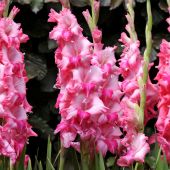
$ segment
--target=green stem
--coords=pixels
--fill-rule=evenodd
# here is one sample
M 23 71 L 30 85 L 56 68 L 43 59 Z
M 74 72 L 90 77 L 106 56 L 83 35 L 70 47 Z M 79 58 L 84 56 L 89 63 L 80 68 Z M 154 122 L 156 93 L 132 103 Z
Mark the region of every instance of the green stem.
M 158 162 L 160 158 L 161 152 L 161 148 L 160 146 L 158 153 L 155 165 L 156 165 L 156 168 L 158 163 Z
M 139 163 L 137 162 L 136 161 L 135 168 L 134 170 L 137 170 L 138 168 Z
M 75 170 L 80 170 L 80 166 L 78 158 L 75 150 L 73 150 L 74 154 L 74 161 L 73 159 L 75 166 L 76 164 Z
M 93 27 L 91 29 L 93 30 L 96 26 L 97 21 L 96 20 L 96 16 L 94 6 L 94 0 L 90 0 L 91 9 L 92 15 L 92 19 L 91 23 L 92 23 L 91 27 Z
M 61 149 L 60 149 L 53 163 L 54 166 L 56 162 L 57 161 L 59 156 L 60 156 L 61 152 Z
M 81 142 L 81 169 L 84 170 L 89 170 L 89 164 L 90 158 L 89 160 L 90 156 L 88 146 L 86 142 Z
M 59 166 L 59 170 L 64 170 L 65 156 L 65 150 L 63 146 L 61 144 L 60 155 L 60 159 Z
M 96 23 L 95 19 L 96 21 L 96 19 L 94 5 L 94 0 L 90 0 L 92 13 L 92 22 L 94 26 Z
M 151 35 L 152 27 L 152 20 L 151 5 L 150 0 L 147 0 L 147 10 L 148 20 L 146 26 L 145 34 L 146 38 L 146 48 L 144 52 L 144 58 L 143 73 L 142 80 L 139 82 L 140 86 L 140 111 L 142 130 L 143 132 L 144 126 L 143 128 L 144 120 L 144 113 L 146 102 L 146 86 L 148 78 L 148 70 L 150 58 L 151 53 L 152 49 L 152 33 Z

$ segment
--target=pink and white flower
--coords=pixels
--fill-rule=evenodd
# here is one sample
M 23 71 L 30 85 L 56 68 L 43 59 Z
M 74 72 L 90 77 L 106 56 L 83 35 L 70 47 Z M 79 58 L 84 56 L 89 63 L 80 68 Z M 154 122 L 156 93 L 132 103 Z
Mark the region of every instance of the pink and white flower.
M 53 11 L 49 14 L 50 18 L 48 21 L 57 22 L 57 25 L 50 34 L 51 39 L 57 40 L 58 48 L 55 55 L 56 59 L 56 63 L 59 69 L 59 71 L 56 86 L 60 88 L 60 93 L 55 107 L 59 107 L 62 119 L 55 132 L 60 132 L 60 136 L 63 146 L 67 148 L 71 146 L 80 151 L 80 142 L 82 141 L 88 143 L 90 147 L 90 153 L 94 153 L 95 150 L 101 152 L 105 155 L 108 150 L 113 153 L 117 150 L 121 134 L 122 134 L 117 124 L 118 122 L 118 116 L 120 109 L 119 105 L 122 94 L 120 90 L 120 86 L 118 82 L 119 70 L 116 66 L 116 60 L 114 54 L 115 47 L 108 47 L 102 50 L 101 36 L 100 31 L 96 28 L 93 34 L 95 42 L 91 43 L 83 36 L 81 27 L 78 24 L 75 18 L 68 9 L 63 9 L 59 14 Z M 64 34 L 70 34 L 69 38 L 64 38 Z M 79 136 L 81 140 L 76 141 L 77 136 Z M 71 23 L 65 21 L 71 18 Z M 63 33 L 62 37 L 60 33 Z M 96 148 L 93 147 L 95 144 Z
M 146 155 L 150 150 L 149 144 L 147 143 L 147 139 L 148 139 L 143 133 L 140 133 L 136 134 L 127 134 L 131 136 L 126 136 L 121 142 L 124 147 L 125 151 L 125 155 L 122 155 L 118 160 L 118 165 L 123 166 L 128 166 L 134 162 L 135 161 L 137 161 L 143 163 Z
M 0 86 L 1 84 L 0 93 L 0 118 L 1 122 L 0 129 L 0 154 L 4 156 L 10 157 L 12 163 L 15 163 L 17 158 L 19 157 L 22 152 L 24 146 L 27 142 L 30 136 L 36 136 L 36 134 L 32 131 L 31 127 L 27 122 L 27 115 L 26 113 L 31 111 L 31 107 L 28 103 L 26 97 L 26 85 L 27 79 L 24 66 L 24 57 L 22 53 L 19 49 L 20 47 L 20 43 L 28 41 L 28 36 L 23 33 L 21 27 L 20 29 L 20 24 L 15 23 L 12 19 L 13 19 L 19 10 L 18 8 L 14 7 L 11 12 L 9 18 L 0 18 Z M 0 6 L 3 6 L 4 2 L 0 2 Z
M 163 40 L 160 46 L 160 51 L 158 55 L 159 59 L 159 63 L 158 67 L 159 71 L 156 78 L 158 80 L 159 90 L 160 99 L 158 105 L 159 114 L 158 119 L 156 123 L 156 127 L 157 127 L 159 133 L 158 134 L 157 139 L 162 149 L 165 154 L 168 161 L 170 161 L 170 153 L 168 147 L 169 149 L 170 143 L 169 129 L 170 125 L 170 108 L 169 110 L 170 102 L 170 95 L 169 91 L 170 85 L 170 78 L 169 80 L 170 74 L 170 42 Z M 167 21 L 169 25 L 169 17 Z M 168 27 L 168 31 L 170 32 L 170 30 Z

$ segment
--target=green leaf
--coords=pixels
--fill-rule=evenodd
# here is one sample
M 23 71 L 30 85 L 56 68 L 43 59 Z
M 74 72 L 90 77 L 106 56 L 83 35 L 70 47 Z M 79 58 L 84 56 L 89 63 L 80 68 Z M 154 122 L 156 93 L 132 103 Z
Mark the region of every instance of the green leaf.
M 97 170 L 99 168 L 98 159 L 98 154 L 95 154 L 95 170 Z
M 47 158 L 48 165 L 48 169 L 45 170 L 55 170 L 55 169 L 52 164 L 51 162 L 52 161 Z M 47 164 L 47 163 L 46 162 L 46 164 Z
M 159 170 L 169 170 L 167 161 L 165 155 L 161 155 L 161 150 L 158 144 L 158 143 L 153 144 L 155 145 L 151 145 L 151 151 L 147 156 L 145 162 L 146 163 L 149 165 L 150 169 Z
M 138 165 L 137 170 L 146 170 L 144 168 L 144 164 L 138 163 Z
M 27 170 L 32 170 L 32 166 L 31 161 L 29 158 Z
M 10 161 L 9 157 L 6 157 L 1 155 L 0 158 L 0 170 L 9 169 L 10 165 Z
M 15 169 L 18 170 L 24 170 L 24 166 L 25 154 L 26 148 L 25 146 L 20 157 L 17 163 L 16 164 Z
M 99 157 L 99 170 L 105 170 L 104 160 L 102 154 L 100 152 Z
M 34 169 L 33 167 L 34 170 L 39 170 L 39 162 L 37 158 L 38 156 L 38 150 L 37 153 L 35 157 Z
M 40 160 L 38 167 L 39 167 L 39 170 L 43 170 L 42 164 Z
M 164 154 L 163 158 L 160 156 L 156 166 L 156 170 L 169 170 L 168 165 L 168 163 L 165 155 Z
M 75 150 L 73 150 L 73 162 L 75 170 L 80 170 L 80 166 L 78 160 L 77 155 Z
M 66 169 L 70 167 L 71 166 L 72 166 L 74 170 L 80 170 L 80 166 L 78 160 L 76 152 L 73 148 L 71 148 L 67 150 L 64 148 L 61 149 L 62 153 L 61 151 L 60 156 L 64 157 L 62 158 L 64 161 L 64 168 Z M 64 158 L 68 157 L 69 159 L 69 160 Z
M 0 163 L 1 161 L 0 166 L 0 170 L 3 170 L 3 159 L 2 161 L 3 156 L 0 156 Z
M 101 153 L 97 154 L 95 154 L 95 170 L 105 170 L 105 166 L 103 157 Z
M 153 144 L 155 145 L 151 145 L 151 151 L 147 156 L 145 161 L 149 166 L 151 169 L 155 169 L 156 165 L 156 161 L 158 157 L 159 150 L 159 146 L 158 143 Z
M 46 163 L 46 170 L 52 170 L 51 165 L 51 150 L 52 148 L 51 144 L 50 137 L 48 137 L 47 150 Z

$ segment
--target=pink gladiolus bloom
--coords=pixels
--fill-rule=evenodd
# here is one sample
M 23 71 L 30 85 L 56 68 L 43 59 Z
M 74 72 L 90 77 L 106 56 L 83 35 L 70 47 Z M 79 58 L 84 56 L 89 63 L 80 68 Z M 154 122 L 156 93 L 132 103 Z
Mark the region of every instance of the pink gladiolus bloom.
M 83 15 L 85 19 L 89 26 L 91 25 L 92 18 L 91 17 L 89 10 L 87 8 L 87 10 L 82 12 Z
M 130 103 L 138 104 L 140 100 L 139 81 L 143 73 L 143 60 L 141 55 L 140 54 L 139 47 L 140 43 L 137 39 L 136 41 L 132 40 L 124 33 L 123 34 L 122 32 L 120 41 L 123 43 L 124 47 L 123 53 L 122 53 L 120 61 L 120 71 L 123 78 L 123 82 L 121 83 L 122 91 L 123 91 L 125 95 L 123 100 L 122 100 L 124 108 L 126 108 L 126 104 L 127 106 L 127 110 L 129 110 L 129 106 L 127 104 Z M 158 100 L 158 96 L 156 94 L 157 89 L 157 85 L 151 83 L 150 79 L 148 78 L 147 86 L 146 91 L 147 89 L 147 98 L 146 102 L 145 119 L 145 124 L 150 119 L 156 116 L 156 112 L 154 110 L 154 106 L 156 106 Z M 133 113 L 137 114 L 135 110 L 131 108 L 132 109 L 129 113 L 131 114 L 129 116 Z M 128 115 L 126 111 L 125 116 L 126 114 L 125 118 Z M 135 122 L 134 125 L 136 124 L 137 125 L 139 123 Z M 132 118 L 133 117 L 129 117 L 129 120 Z M 130 128 L 132 127 L 127 127 Z
M 74 36 L 78 36 L 78 35 L 82 34 L 82 30 L 80 26 L 78 24 L 76 19 L 74 15 L 72 15 L 69 9 L 64 8 L 60 13 L 60 14 L 57 13 L 53 10 L 51 10 L 51 13 L 49 15 L 50 17 L 48 21 L 51 22 L 58 22 L 57 28 L 56 26 L 53 30 L 53 31 L 50 32 L 50 37 L 55 40 L 61 40 L 70 41 Z
M 141 62 L 142 58 L 140 54 L 139 47 L 140 43 L 139 41 L 133 42 L 124 32 L 123 34 L 122 32 L 120 41 L 124 44 L 124 48 L 125 47 L 121 56 L 120 63 L 121 72 L 123 77 L 123 78 L 127 79 L 131 79 L 136 76 L 142 74 L 140 73 L 141 69 Z
M 14 6 L 11 11 L 8 17 L 12 19 L 14 19 L 17 14 L 20 10 L 16 7 Z
M 96 43 L 100 43 L 102 38 L 102 33 L 99 29 L 95 28 L 92 32 L 93 41 Z
M 123 166 L 127 166 L 131 165 L 134 161 L 137 161 L 143 163 L 144 161 L 145 156 L 150 150 L 149 144 L 146 142 L 148 138 L 143 134 L 141 133 L 137 133 L 139 134 L 130 134 L 130 136 L 126 136 L 122 141 L 121 143 L 124 145 L 126 151 L 124 156 L 123 154 L 118 160 L 118 165 Z
M 140 88 L 139 84 L 141 79 L 143 75 L 143 59 L 140 53 L 140 48 L 139 50 L 140 43 L 135 36 L 133 38 L 128 36 L 126 33 L 122 33 L 119 41 L 123 43 L 123 52 L 122 52 L 119 64 L 120 66 L 120 72 L 123 79 L 121 83 L 122 93 L 123 91 L 124 95 L 121 101 L 122 114 L 121 115 L 120 122 L 121 126 L 126 133 L 126 136 L 121 140 L 121 144 L 128 148 L 118 161 L 118 165 L 123 166 L 128 166 L 135 161 L 144 162 L 144 157 L 149 151 L 149 145 L 147 142 L 147 137 L 144 136 L 144 134 L 140 133 L 142 124 L 141 117 L 139 110 L 140 96 Z M 151 83 L 151 82 L 148 76 L 148 80 L 146 86 L 146 103 L 144 119 L 145 124 L 152 118 L 157 116 L 156 112 L 153 108 L 157 105 L 158 99 L 158 95 L 156 94 L 157 90 L 157 85 Z M 130 15 L 127 15 L 128 24 L 126 25 L 126 29 L 129 34 L 131 33 L 131 30 L 134 26 L 134 22 Z M 127 147 L 125 145 L 126 141 L 128 144 L 129 140 L 130 142 Z M 131 135 L 135 135 L 134 139 L 131 139 Z M 139 143 L 139 148 L 137 147 Z M 120 151 L 124 152 L 123 150 Z
M 59 13 L 51 10 L 49 21 L 58 23 L 50 33 L 50 38 L 57 41 L 58 47 L 55 53 L 55 60 L 59 70 L 56 87 L 61 89 L 55 106 L 59 108 L 62 119 L 60 123 L 56 128 L 55 133 L 60 133 L 60 138 L 64 147 L 68 148 L 72 146 L 77 150 L 80 151 L 81 142 L 88 144 L 91 155 L 96 151 L 106 155 L 107 151 L 114 153 L 118 151 L 121 156 L 118 162 L 119 165 L 124 166 L 128 166 L 135 161 L 143 162 L 146 155 L 149 151 L 149 145 L 147 142 L 147 138 L 144 134 L 139 132 L 141 127 L 141 122 L 137 107 L 140 100 L 139 78 L 141 78 L 143 73 L 143 59 L 139 51 L 140 42 L 137 40 L 132 40 L 124 33 L 122 33 L 120 41 L 124 44 L 124 49 L 120 61 L 120 69 L 116 65 L 116 60 L 114 54 L 115 47 L 109 47 L 103 48 L 103 44 L 101 43 L 102 35 L 101 31 L 96 27 L 91 30 L 92 32 L 93 43 L 90 43 L 88 39 L 82 35 L 82 29 L 78 24 L 75 16 L 71 14 L 70 10 L 65 8 Z M 145 113 L 145 123 L 156 115 L 154 108 L 158 100 L 156 93 L 157 88 L 149 79 L 146 86 L 147 92 L 147 99 Z M 82 13 L 90 26 L 91 18 L 89 11 L 85 11 Z M 127 135 L 120 139 L 122 134 L 120 126 Z M 119 74 L 123 76 L 123 82 L 118 82 Z M 129 17 L 127 22 L 130 22 Z
M 57 26 L 51 31 L 50 36 L 51 39 L 57 40 L 58 46 L 55 55 L 55 60 L 59 70 L 56 87 L 60 88 L 60 93 L 57 100 L 56 107 L 59 107 L 62 119 L 60 123 L 56 128 L 55 133 L 60 132 L 60 138 L 64 147 L 68 148 L 69 146 L 75 147 L 76 150 L 80 150 L 80 142 L 81 141 L 89 144 L 90 153 L 94 154 L 95 150 L 105 155 L 108 150 L 113 153 L 117 150 L 119 141 L 122 134 L 117 124 L 118 122 L 118 115 L 120 111 L 120 99 L 122 95 L 118 81 L 119 71 L 115 64 L 116 62 L 114 54 L 115 48 L 109 47 L 102 49 L 103 45 L 101 41 L 102 32 L 95 28 L 93 34 L 94 43 L 90 43 L 82 34 L 82 29 L 78 24 L 75 18 L 68 9 L 63 9 L 59 14 L 51 10 L 49 21 L 57 22 Z M 77 136 L 80 136 L 80 141 L 76 141 Z M 69 38 L 63 37 L 67 34 Z M 60 33 L 63 33 L 62 37 Z
M 170 107 L 169 109 L 170 103 L 170 94 L 169 92 L 170 84 L 170 43 L 165 40 L 163 40 L 160 46 L 160 53 L 158 54 L 159 60 L 159 66 L 158 64 L 159 71 L 156 78 L 158 80 L 159 90 L 160 100 L 158 104 L 159 115 L 156 124 L 156 126 L 159 132 L 157 138 L 164 153 L 165 154 L 168 161 L 169 163 L 170 161 L 170 153 L 169 149 L 170 143 L 169 129 L 170 125 Z M 167 21 L 169 25 L 170 24 L 169 19 L 169 17 Z M 168 27 L 168 29 L 170 33 L 170 29 Z
M 10 14 L 10 18 L 0 18 L 0 86 L 1 84 L 0 92 L 0 118 L 2 123 L 0 126 L 0 136 L 1 140 L 0 145 L 0 154 L 11 158 L 12 163 L 15 163 L 17 158 L 19 157 L 22 151 L 24 146 L 28 140 L 29 136 L 36 136 L 36 134 L 32 131 L 31 126 L 27 122 L 27 117 L 26 113 L 31 111 L 31 107 L 28 103 L 26 99 L 26 84 L 27 78 L 25 73 L 24 62 L 24 57 L 22 53 L 19 49 L 20 43 L 28 41 L 28 36 L 23 33 L 21 27 L 20 29 L 20 24 L 15 23 L 11 18 L 14 18 L 18 11 L 18 8 L 14 7 Z M 3 5 L 2 2 L 0 4 Z

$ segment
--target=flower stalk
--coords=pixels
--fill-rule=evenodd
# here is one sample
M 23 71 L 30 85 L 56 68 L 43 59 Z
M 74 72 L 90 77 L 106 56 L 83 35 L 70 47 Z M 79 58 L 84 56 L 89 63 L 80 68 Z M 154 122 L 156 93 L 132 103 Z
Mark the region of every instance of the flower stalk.
M 91 24 L 92 22 L 92 27 L 94 30 L 96 23 L 96 19 L 94 7 L 94 0 L 90 0 L 91 9 L 92 13 L 92 19 Z
M 145 32 L 146 40 L 146 48 L 144 52 L 144 60 L 143 71 L 143 75 L 141 80 L 139 80 L 140 92 L 140 117 L 142 128 L 141 130 L 143 131 L 144 127 L 144 113 L 146 102 L 146 86 L 148 78 L 149 71 L 148 70 L 151 52 L 152 50 L 152 32 L 151 34 L 152 28 L 152 18 L 151 5 L 150 0 L 147 0 L 147 10 L 148 20 L 146 26 Z
M 64 170 L 65 156 L 65 149 L 62 145 L 61 143 L 60 153 L 60 157 L 59 166 L 59 170 Z
M 92 22 L 91 20 L 92 26 L 92 28 L 93 30 L 96 26 L 98 19 L 98 15 L 95 11 L 95 1 L 94 0 L 90 0 L 91 11 L 92 15 Z
M 91 15 L 89 11 L 89 10 L 84 11 L 83 14 L 86 20 L 91 32 L 91 34 L 94 30 L 96 28 L 99 16 L 99 14 L 100 2 L 99 2 L 95 0 L 90 0 L 91 11 Z
M 81 144 L 80 148 L 81 146 L 81 166 L 82 170 L 87 170 L 91 169 L 90 159 L 89 146 L 88 142 L 87 141 L 83 142 L 85 141 L 81 141 L 80 145 Z M 92 34 L 93 34 L 93 30 L 96 28 L 98 20 L 99 12 L 99 7 L 100 6 L 96 7 L 96 5 L 98 2 L 94 0 L 90 0 L 91 12 L 91 16 L 89 16 L 89 23 L 87 19 L 87 22 L 88 23 L 91 33 Z M 97 8 L 97 9 L 96 11 L 95 8 Z
M 90 156 L 88 149 L 89 151 L 87 144 L 87 143 L 82 141 L 81 144 L 81 169 L 84 170 L 89 170 L 89 169 L 90 164 L 89 166 L 90 158 L 89 160 Z
M 26 97 L 26 83 L 28 79 L 25 73 L 24 58 L 23 54 L 19 48 L 21 43 L 25 43 L 28 39 L 27 35 L 23 34 L 22 29 L 19 24 L 15 23 L 13 20 L 15 16 L 19 11 L 18 7 L 13 7 L 8 18 L 7 19 L 10 2 L 9 0 L 0 1 L 0 33 L 1 31 L 0 40 L 0 55 L 1 53 L 0 62 L 1 74 L 0 79 L 0 84 L 3 85 L 0 92 L 0 96 L 2 96 L 0 104 L 1 111 L 0 118 L 0 135 L 1 143 L 0 152 L 3 157 L 4 155 L 4 166 L 9 166 L 8 160 L 10 159 L 11 163 L 15 164 L 18 159 L 23 151 L 24 147 L 28 140 L 28 137 L 37 135 L 32 131 L 30 126 L 27 121 L 27 112 L 31 112 L 31 107 L 28 103 Z M 1 169 L 8 169 L 5 167 Z

